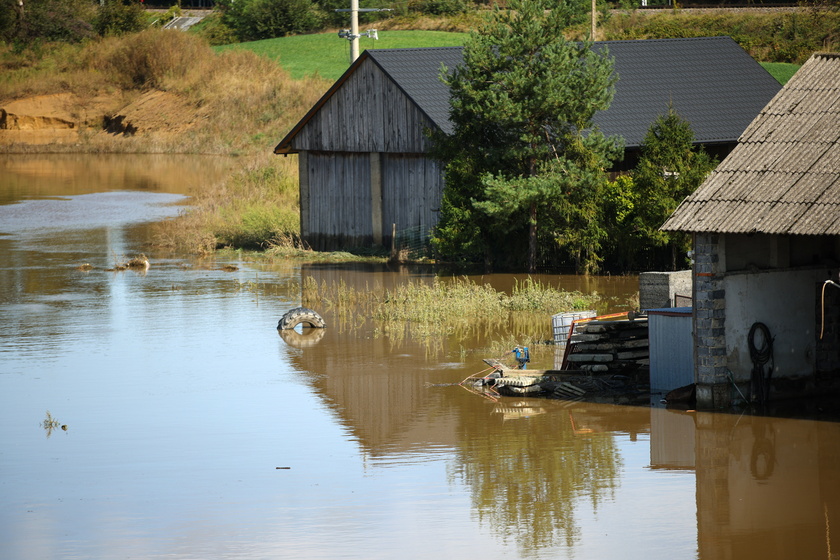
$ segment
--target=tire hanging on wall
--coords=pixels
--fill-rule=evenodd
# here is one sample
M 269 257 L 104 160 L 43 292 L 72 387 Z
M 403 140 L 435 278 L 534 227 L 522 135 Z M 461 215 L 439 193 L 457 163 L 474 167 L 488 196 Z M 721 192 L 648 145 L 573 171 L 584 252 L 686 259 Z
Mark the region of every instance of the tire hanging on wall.
M 298 307 L 286 312 L 282 317 L 278 323 L 277 330 L 288 330 L 293 329 L 299 325 L 312 328 L 325 328 L 326 324 L 322 317 L 315 311 L 311 309 L 303 307 Z

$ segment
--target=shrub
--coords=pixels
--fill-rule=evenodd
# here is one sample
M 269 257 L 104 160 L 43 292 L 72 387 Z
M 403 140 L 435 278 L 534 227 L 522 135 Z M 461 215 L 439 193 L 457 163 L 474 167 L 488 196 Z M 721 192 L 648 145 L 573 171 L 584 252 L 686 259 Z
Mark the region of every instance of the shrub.
M 207 63 L 215 57 L 208 45 L 200 39 L 182 32 L 158 29 L 148 29 L 139 33 L 126 37 L 113 45 L 103 44 L 104 57 L 99 63 L 103 70 L 110 70 L 125 87 L 154 87 L 167 90 L 168 81 L 175 80 L 181 83 L 198 78 L 203 71 L 201 62 Z
M 18 41 L 25 45 L 29 45 L 40 40 L 47 41 L 79 42 L 94 35 L 92 23 L 95 15 L 95 5 L 87 0 L 26 0 L 25 9 L 21 8 L 16 0 L 0 0 L 0 38 L 10 42 Z
M 102 36 L 113 36 L 140 31 L 146 27 L 146 19 L 144 10 L 141 3 L 130 0 L 104 0 L 94 21 L 94 25 L 97 33 Z

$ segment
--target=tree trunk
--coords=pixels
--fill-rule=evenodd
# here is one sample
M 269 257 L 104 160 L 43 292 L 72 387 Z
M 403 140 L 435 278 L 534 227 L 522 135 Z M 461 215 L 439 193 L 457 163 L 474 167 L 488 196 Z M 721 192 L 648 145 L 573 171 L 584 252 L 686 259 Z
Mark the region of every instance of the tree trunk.
M 528 262 L 528 272 L 532 273 L 536 272 L 537 238 L 537 208 L 536 203 L 532 202 L 529 211 L 529 239 Z

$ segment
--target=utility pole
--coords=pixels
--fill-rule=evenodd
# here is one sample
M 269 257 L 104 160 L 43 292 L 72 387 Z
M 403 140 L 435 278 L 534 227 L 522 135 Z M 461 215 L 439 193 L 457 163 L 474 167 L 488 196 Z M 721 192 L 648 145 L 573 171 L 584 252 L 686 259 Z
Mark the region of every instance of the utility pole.
M 378 39 L 378 35 L 377 30 L 371 29 L 364 33 L 359 34 L 358 23 L 358 12 L 392 11 L 389 9 L 377 9 L 379 8 L 363 9 L 359 9 L 359 0 L 351 0 L 351 7 L 349 10 L 345 9 L 335 9 L 336 12 L 351 12 L 351 27 L 349 30 L 345 29 L 339 30 L 338 37 L 347 39 L 351 41 L 351 63 L 356 61 L 359 56 L 359 38 L 363 36 L 374 39 Z
M 596 0 L 591 0 L 591 17 L 590 36 L 590 40 L 594 42 L 597 40 L 596 33 L 596 21 L 597 17 L 596 4 Z
M 351 33 L 352 37 L 351 42 L 351 62 L 355 62 L 359 55 L 359 33 L 358 24 L 359 0 L 351 0 Z

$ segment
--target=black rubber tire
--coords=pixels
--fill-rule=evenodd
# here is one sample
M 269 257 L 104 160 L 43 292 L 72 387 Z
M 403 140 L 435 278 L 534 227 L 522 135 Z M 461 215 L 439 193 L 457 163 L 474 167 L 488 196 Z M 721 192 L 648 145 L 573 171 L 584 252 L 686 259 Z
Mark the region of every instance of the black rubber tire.
M 311 309 L 303 307 L 299 307 L 291 310 L 284 314 L 280 320 L 277 327 L 278 330 L 286 330 L 293 329 L 300 324 L 305 327 L 318 328 L 324 328 L 326 325 L 322 317 L 315 311 Z

